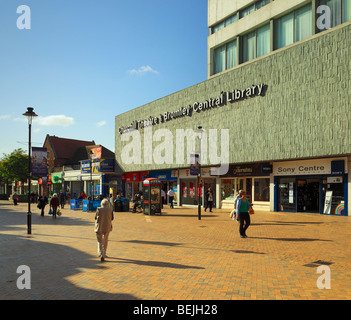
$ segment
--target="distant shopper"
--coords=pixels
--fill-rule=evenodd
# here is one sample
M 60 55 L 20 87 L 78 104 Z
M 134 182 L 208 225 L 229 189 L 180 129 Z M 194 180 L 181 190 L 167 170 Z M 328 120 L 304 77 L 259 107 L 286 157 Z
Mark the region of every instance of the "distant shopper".
M 60 204 L 59 202 L 59 198 L 58 198 L 56 193 L 54 193 L 53 196 L 50 201 L 50 206 L 52 209 L 52 214 L 53 218 L 55 218 L 56 220 L 57 208 L 58 208 Z
M 18 196 L 16 192 L 15 191 L 12 197 L 14 204 L 15 205 L 17 205 L 18 200 Z
M 237 220 L 237 213 L 236 215 L 237 209 L 237 203 L 240 198 L 241 198 L 242 194 L 245 191 L 243 190 L 239 190 L 239 191 L 236 197 L 235 196 L 234 205 L 234 213 L 232 218 L 234 219 L 232 220 Z
M 174 196 L 174 192 L 172 187 L 171 187 L 167 194 L 168 194 L 170 206 L 170 208 L 174 208 L 173 204 Z
M 210 186 L 206 192 L 206 198 L 205 213 L 208 207 L 209 207 L 211 213 L 212 211 L 212 207 L 214 198 L 212 189 L 211 188 Z
M 240 224 L 239 230 L 241 239 L 242 238 L 247 238 L 246 231 L 250 224 L 250 218 L 249 211 L 250 205 L 249 201 L 246 197 L 246 193 L 247 192 L 243 191 L 241 196 L 242 197 L 238 199 L 237 206 L 237 217 L 239 218 Z
M 64 209 L 64 206 L 66 201 L 66 197 L 62 190 L 60 190 L 59 198 L 60 206 L 61 204 L 61 209 Z
M 47 203 L 48 205 L 48 198 L 44 195 L 39 197 L 38 205 L 38 209 L 41 209 L 41 216 L 44 216 L 44 210 Z
M 165 191 L 162 189 L 161 190 L 161 208 L 163 208 L 163 204 L 165 203 L 166 195 Z
M 106 257 L 106 253 L 108 244 L 108 240 L 109 234 L 112 230 L 112 222 L 114 218 L 113 209 L 111 208 L 107 199 L 103 199 L 101 203 L 101 207 L 97 208 L 95 219 L 95 230 L 97 238 L 98 244 L 98 255 L 101 261 L 104 261 Z

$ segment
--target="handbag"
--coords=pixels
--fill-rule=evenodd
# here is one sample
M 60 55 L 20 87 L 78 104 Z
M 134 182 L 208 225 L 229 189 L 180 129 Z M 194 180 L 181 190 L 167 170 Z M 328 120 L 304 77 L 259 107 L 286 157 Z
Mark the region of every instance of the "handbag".
M 236 209 L 233 209 L 230 214 L 229 217 L 232 218 L 234 217 L 232 216 L 236 213 Z
M 249 214 L 252 215 L 255 213 L 253 208 L 249 208 Z

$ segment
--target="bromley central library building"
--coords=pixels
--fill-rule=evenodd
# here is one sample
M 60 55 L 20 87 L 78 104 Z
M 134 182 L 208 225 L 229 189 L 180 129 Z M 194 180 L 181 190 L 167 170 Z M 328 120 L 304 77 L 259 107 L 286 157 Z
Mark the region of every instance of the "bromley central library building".
M 173 186 L 178 206 L 195 205 L 199 202 L 205 203 L 203 195 L 209 186 L 214 190 L 214 203 L 216 208 L 232 208 L 234 199 L 239 189 L 244 189 L 256 210 L 329 214 L 348 216 L 351 209 L 351 114 L 350 110 L 351 84 L 351 0 L 236 0 L 208 0 L 208 80 L 116 116 L 115 148 L 117 161 L 122 169 L 126 195 L 132 197 L 141 187 L 142 180 L 148 177 L 160 178 L 166 191 Z M 191 174 L 190 165 L 194 154 L 199 154 L 201 178 Z

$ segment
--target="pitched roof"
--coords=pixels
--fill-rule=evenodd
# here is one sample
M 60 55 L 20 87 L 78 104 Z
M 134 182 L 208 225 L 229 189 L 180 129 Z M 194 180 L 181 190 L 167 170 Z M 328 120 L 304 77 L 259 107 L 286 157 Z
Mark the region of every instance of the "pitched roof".
M 104 159 L 115 159 L 115 155 L 113 152 L 101 145 L 91 145 L 87 146 L 78 148 L 71 158 L 65 163 L 68 164 L 74 164 L 79 163 L 79 161 L 85 160 L 89 160 L 90 158 L 90 150 L 96 148 L 101 147 L 101 158 Z
M 50 136 L 48 135 L 47 137 L 50 141 L 53 150 L 55 154 L 55 158 L 58 159 L 70 159 L 74 154 L 78 148 L 85 147 L 91 145 L 95 145 L 95 141 L 86 141 L 70 139 L 57 137 L 55 136 Z

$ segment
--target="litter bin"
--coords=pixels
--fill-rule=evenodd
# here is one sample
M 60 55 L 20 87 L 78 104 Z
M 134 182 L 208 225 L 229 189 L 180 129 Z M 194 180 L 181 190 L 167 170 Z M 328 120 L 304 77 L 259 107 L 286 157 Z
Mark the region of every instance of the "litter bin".
M 119 200 L 115 200 L 114 205 L 114 212 L 122 212 L 123 210 L 123 205 L 122 200 L 118 199 Z
M 129 198 L 122 198 L 122 211 L 125 212 L 129 212 Z

